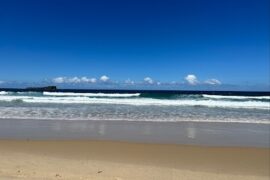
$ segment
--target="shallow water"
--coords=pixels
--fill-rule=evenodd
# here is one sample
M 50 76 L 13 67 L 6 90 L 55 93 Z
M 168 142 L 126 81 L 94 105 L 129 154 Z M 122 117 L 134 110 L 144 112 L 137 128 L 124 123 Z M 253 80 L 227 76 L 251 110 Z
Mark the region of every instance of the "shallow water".
M 23 119 L 0 119 L 0 139 L 47 140 L 106 140 L 121 141 L 145 143 L 185 144 L 189 145 L 216 146 L 254 147 L 270 147 L 270 125 L 268 124 L 222 123 L 218 122 L 153 122 L 131 121 L 83 121 L 47 120 Z
M 10 92 L 2 91 L 0 97 L 0 118 L 38 119 L 55 120 L 114 120 L 137 121 L 181 122 L 183 121 L 194 122 L 228 122 L 270 124 L 270 101 L 269 96 L 232 96 L 210 95 L 192 94 L 194 95 L 180 94 L 162 94 L 140 93 L 86 93 L 64 92 Z

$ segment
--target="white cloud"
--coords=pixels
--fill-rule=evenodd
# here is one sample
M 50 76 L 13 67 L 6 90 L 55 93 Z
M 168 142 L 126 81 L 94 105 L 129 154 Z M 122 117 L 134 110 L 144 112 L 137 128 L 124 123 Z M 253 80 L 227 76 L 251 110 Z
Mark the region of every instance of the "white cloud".
M 104 75 L 100 77 L 100 81 L 105 82 L 109 81 L 110 78 L 108 76 Z
M 89 79 L 86 77 L 82 77 L 81 80 L 83 82 L 89 82 Z
M 97 81 L 97 79 L 95 78 L 90 78 L 89 82 L 94 83 L 98 82 Z
M 148 77 L 146 77 L 145 79 L 144 77 L 144 81 L 149 84 L 153 84 L 154 82 L 154 80 L 152 78 Z
M 0 81 L 0 84 L 6 83 L 4 81 Z
M 97 81 L 97 79 L 96 78 L 92 78 L 82 77 L 81 80 L 81 82 L 88 83 L 96 83 Z
M 58 78 L 54 78 L 52 81 L 55 83 L 61 84 L 62 83 L 95 83 L 97 80 L 94 78 L 80 77 L 82 78 L 77 77 L 73 77 L 69 78 L 65 77 L 56 77 Z
M 190 85 L 195 85 L 199 83 L 199 82 L 196 76 L 192 74 L 190 74 L 186 76 L 185 79 Z
M 135 82 L 129 79 L 128 79 L 124 82 L 127 84 L 135 84 Z
M 66 79 L 65 77 L 56 77 L 58 78 L 54 78 L 52 81 L 55 83 L 65 83 Z
M 81 77 L 76 77 L 78 76 L 72 77 L 57 77 L 53 79 L 52 78 L 52 82 L 59 84 L 66 83 L 75 83 L 73 84 L 82 83 L 93 83 L 102 82 L 104 83 L 109 81 L 110 79 L 108 76 L 104 75 L 100 77 L 99 81 L 95 78 L 89 78 L 85 76 Z M 190 74 L 185 77 L 185 79 L 189 85 L 195 85 L 199 84 L 199 82 L 197 78 L 194 74 Z M 149 77 L 145 77 L 144 79 L 144 83 L 148 84 L 152 84 L 161 85 L 166 83 L 158 81 L 159 82 L 154 81 L 153 79 Z M 215 85 L 219 85 L 223 84 L 218 80 L 213 78 L 205 81 L 204 80 L 204 84 Z M 133 85 L 137 83 L 129 79 L 128 79 L 123 82 L 126 84 Z M 176 81 L 171 81 L 173 82 L 167 83 L 168 84 L 174 85 L 179 84 Z M 4 81 L 0 81 L 0 84 L 6 83 Z M 121 83 L 116 81 L 116 82 L 113 83 Z
M 68 81 L 70 83 L 80 83 L 81 81 L 81 79 L 77 77 L 72 77 L 74 78 L 69 78 Z
M 215 79 L 209 79 L 205 81 L 206 84 L 213 85 L 221 85 L 222 84 L 219 80 Z

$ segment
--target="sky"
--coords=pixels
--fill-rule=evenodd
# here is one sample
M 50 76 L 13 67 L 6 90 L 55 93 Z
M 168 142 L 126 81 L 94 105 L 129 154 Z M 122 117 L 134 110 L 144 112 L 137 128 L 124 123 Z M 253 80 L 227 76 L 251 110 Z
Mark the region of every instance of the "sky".
M 270 45 L 270 4 L 269 0 L 147 0 L 113 0 L 88 1 L 84 0 L 0 0 L 0 88 L 12 84 L 45 82 L 58 85 L 71 84 L 75 87 L 81 86 L 85 87 L 111 83 L 118 84 L 134 84 L 158 86 L 164 85 L 168 86 L 175 85 L 181 89 L 181 85 L 196 88 L 205 85 L 238 87 L 251 86 L 256 90 L 265 87 L 269 91 L 270 75 L 269 49 Z

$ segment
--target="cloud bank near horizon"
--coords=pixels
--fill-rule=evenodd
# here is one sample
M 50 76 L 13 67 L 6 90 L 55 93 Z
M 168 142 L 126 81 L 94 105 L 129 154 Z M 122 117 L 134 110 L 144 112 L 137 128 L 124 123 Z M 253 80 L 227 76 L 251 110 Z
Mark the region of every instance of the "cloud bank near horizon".
M 85 77 L 78 78 L 80 77 L 70 77 L 72 78 L 64 77 L 57 77 L 52 79 L 52 82 L 55 83 L 59 84 L 66 83 L 96 83 L 97 81 L 97 79 L 95 78 L 90 78 L 83 76 Z
M 232 90 L 239 91 L 270 91 L 270 84 L 246 84 L 248 83 L 240 84 L 231 84 L 223 83 L 219 80 L 215 78 L 200 79 L 194 74 L 188 74 L 182 78 L 180 78 L 176 81 L 168 81 L 166 82 L 157 80 L 151 77 L 147 76 L 139 80 L 133 80 L 129 78 L 125 80 L 115 80 L 106 75 L 98 77 L 93 77 L 81 76 L 83 77 L 75 76 L 73 77 L 61 76 L 50 79 L 46 79 L 38 81 L 10 81 L 0 78 L 0 88 L 19 88 L 47 86 L 54 85 L 60 88 L 66 89 L 73 88 L 86 89 L 90 88 L 107 89 L 145 89 L 162 90 L 160 89 L 169 90 L 217 90 L 228 91 Z
M 90 78 L 85 76 L 81 77 L 76 77 L 78 76 L 72 77 L 57 77 L 52 79 L 51 82 L 55 83 L 56 84 L 105 84 L 103 83 L 110 84 L 117 84 L 136 85 L 140 84 L 147 85 L 159 85 L 157 86 L 164 85 L 180 85 L 182 84 L 194 86 L 199 85 L 220 85 L 222 84 L 220 80 L 213 78 L 200 82 L 195 74 L 189 74 L 184 77 L 185 81 L 179 80 L 180 81 L 163 82 L 154 80 L 153 78 L 148 76 L 144 78 L 140 81 L 136 81 L 129 79 L 127 79 L 123 81 L 117 81 L 111 80 L 110 76 L 104 75 L 100 76 L 102 77 L 96 78 Z

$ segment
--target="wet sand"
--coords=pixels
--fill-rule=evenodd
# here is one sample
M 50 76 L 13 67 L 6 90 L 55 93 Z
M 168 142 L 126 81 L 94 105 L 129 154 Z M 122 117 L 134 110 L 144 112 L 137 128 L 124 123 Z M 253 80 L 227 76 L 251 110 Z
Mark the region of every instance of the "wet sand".
M 270 148 L 270 124 L 235 123 L 207 122 L 166 122 L 128 121 L 96 120 L 47 120 L 25 119 L 0 119 L 0 139 L 23 140 L 96 140 L 121 141 L 137 143 L 176 144 L 180 144 L 204 146 L 245 147 L 259 147 Z
M 192 146 L 181 145 L 159 144 L 129 143 L 110 141 L 65 140 L 0 140 L 0 179 L 76 179 L 129 180 L 166 180 L 174 179 L 191 180 L 196 179 L 220 180 L 263 179 L 268 180 L 270 171 L 270 148 L 218 147 Z

